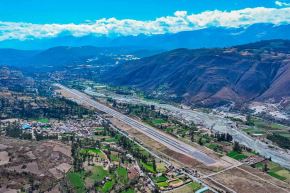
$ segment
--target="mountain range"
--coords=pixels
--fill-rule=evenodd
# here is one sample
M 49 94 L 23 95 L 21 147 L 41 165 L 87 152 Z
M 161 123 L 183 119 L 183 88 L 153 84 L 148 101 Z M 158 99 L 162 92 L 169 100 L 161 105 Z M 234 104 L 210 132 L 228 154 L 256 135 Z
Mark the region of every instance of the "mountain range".
M 27 50 L 5 49 L 0 49 L 0 65 L 5 66 L 12 66 L 24 69 L 35 69 L 52 70 L 61 69 L 69 67 L 75 67 L 79 65 L 93 65 L 110 66 L 130 60 L 134 59 L 138 59 L 142 57 L 153 55 L 162 51 L 158 50 L 152 50 L 138 49 L 127 47 L 104 47 L 84 46 L 78 47 L 62 46 L 58 46 L 44 50 Z
M 0 49 L 0 65 L 14 66 L 26 70 L 34 69 L 44 71 L 48 71 L 68 69 L 77 69 L 81 66 L 89 66 L 100 67 L 104 72 L 101 77 L 104 82 L 115 85 L 128 86 L 139 88 L 152 95 L 159 96 L 192 104 L 214 105 L 232 102 L 239 103 L 256 100 L 268 100 L 273 99 L 278 101 L 290 96 L 290 40 L 287 40 L 290 29 L 290 25 L 275 26 L 268 24 L 257 24 L 244 29 L 238 28 L 211 28 L 194 31 L 152 36 L 121 37 L 113 40 L 97 39 L 102 42 L 113 47 L 80 46 L 76 47 L 68 46 L 59 46 L 41 50 Z M 245 44 L 242 42 L 250 42 L 259 39 L 271 39 L 278 36 L 284 39 L 268 40 Z M 83 37 L 83 39 L 88 38 L 92 41 L 97 40 L 92 37 Z M 231 46 L 234 42 L 239 46 Z M 122 48 L 118 45 L 127 45 Z M 176 47 L 179 49 L 169 50 Z M 91 43 L 85 41 L 82 43 Z
M 158 96 L 181 100 L 187 103 L 191 103 L 206 105 L 216 105 L 230 102 L 241 103 L 248 101 L 259 100 L 279 100 L 290 96 L 290 40 L 268 40 L 244 45 L 225 48 L 199 49 L 177 49 L 123 64 L 116 67 L 104 76 L 104 81 L 114 85 L 118 85 L 135 87 L 141 89 L 146 92 Z

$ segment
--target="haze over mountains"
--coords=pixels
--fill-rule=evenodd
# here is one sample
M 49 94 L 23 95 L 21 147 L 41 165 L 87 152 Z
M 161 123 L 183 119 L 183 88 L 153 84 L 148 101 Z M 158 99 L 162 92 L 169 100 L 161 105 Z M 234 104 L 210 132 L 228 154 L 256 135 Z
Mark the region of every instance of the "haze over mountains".
M 126 36 L 117 37 L 97 36 L 91 35 L 80 37 L 74 37 L 68 33 L 64 33 L 54 38 L 33 39 L 21 41 L 19 40 L 6 40 L 0 42 L 0 48 L 8 48 L 32 50 L 42 50 L 58 46 L 87 46 L 87 45 L 99 47 L 135 47 L 135 49 L 140 49 L 167 50 L 181 48 L 201 48 L 224 47 L 254 42 L 262 40 L 279 39 L 289 39 L 290 29 L 290 25 L 280 25 L 266 24 L 260 23 L 262 24 L 255 24 L 247 27 L 235 28 L 213 27 L 192 31 L 186 31 L 173 34 L 152 35 Z
M 114 65 L 130 60 L 138 59 L 142 57 L 153 55 L 162 51 L 158 50 L 152 50 L 138 49 L 127 47 L 101 47 L 87 46 L 75 47 L 63 46 L 59 46 L 43 50 L 27 50 L 5 49 L 0 49 L 0 65 L 12 66 L 25 69 L 35 69 L 50 70 L 63 69 L 69 67 L 75 67 L 79 65 L 94 65 L 107 66 Z

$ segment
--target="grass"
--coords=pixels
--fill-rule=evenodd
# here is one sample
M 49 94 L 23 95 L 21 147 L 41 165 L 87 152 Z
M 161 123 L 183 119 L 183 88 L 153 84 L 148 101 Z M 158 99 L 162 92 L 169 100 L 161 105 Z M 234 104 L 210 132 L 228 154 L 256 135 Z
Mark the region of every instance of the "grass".
M 290 132 L 277 132 L 278 134 L 285 137 L 290 139 Z
M 111 161 L 119 161 L 120 160 L 118 156 L 116 155 L 111 154 L 110 157 Z
M 285 177 L 286 179 L 290 179 L 290 171 L 286 169 L 283 169 L 276 172 L 276 173 L 281 176 Z
M 158 125 L 163 124 L 168 122 L 162 119 L 154 119 L 153 121 L 152 119 L 152 123 L 155 125 Z
M 173 133 L 173 131 L 177 128 L 172 127 L 169 127 L 165 128 L 165 131 L 169 133 Z
M 271 176 L 283 181 L 289 179 L 290 179 L 290 171 L 286 169 L 285 169 L 278 164 L 277 164 L 273 162 L 268 162 L 268 167 L 269 169 L 268 174 L 271 175 Z
M 255 164 L 255 168 L 259 169 L 263 169 L 264 168 L 264 164 L 260 162 L 260 163 Z
M 110 143 L 111 142 L 117 142 L 117 139 L 115 138 L 109 138 L 105 139 L 105 141 Z
M 157 172 L 158 172 L 162 173 L 166 171 L 166 167 L 165 163 L 161 162 L 157 162 L 156 164 L 156 168 Z
M 82 154 L 98 154 L 98 155 L 102 153 L 100 149 L 97 149 L 91 148 L 89 149 L 81 149 L 80 152 Z
M 232 151 L 230 152 L 226 155 L 234 159 L 238 160 L 242 160 L 248 157 L 248 156 L 245 155 L 241 153 L 234 151 Z
M 115 183 L 113 180 L 109 180 L 111 181 L 108 181 L 104 184 L 102 188 L 102 192 L 107 193 L 105 192 L 110 192 L 110 191 Z
M 68 173 L 67 177 L 70 183 L 74 188 L 79 193 L 85 192 L 85 184 L 83 179 L 83 175 L 81 173 L 75 172 L 72 172 Z
M 193 191 L 194 192 L 198 190 L 203 186 L 197 182 L 192 182 L 188 185 L 191 187 Z
M 285 169 L 283 168 L 278 164 L 271 161 L 267 163 L 269 165 L 267 165 L 269 169 L 269 172 L 276 172 L 280 170 Z
M 132 193 L 136 192 L 132 189 L 130 188 L 124 191 L 121 192 L 123 193 Z
M 105 169 L 101 166 L 97 166 L 93 169 L 92 174 L 92 175 L 88 177 L 91 179 L 95 181 L 100 182 L 107 176 L 109 175 L 108 171 L 104 170 Z
M 45 118 L 39 118 L 41 119 L 37 119 L 36 121 L 42 123 L 49 123 L 49 119 Z
M 163 176 L 155 177 L 154 180 L 156 183 L 163 182 L 167 181 L 168 179 L 168 178 L 162 175 Z
M 283 181 L 287 179 L 286 177 L 282 176 L 281 176 L 275 172 L 270 171 L 269 173 L 268 171 L 268 174 L 275 178 L 276 178 Z
M 95 148 L 89 148 L 87 149 L 82 149 L 80 150 L 80 154 L 87 154 L 94 155 L 98 155 L 103 158 L 105 158 L 105 156 L 103 152 L 99 149 Z
M 128 173 L 126 168 L 122 167 L 118 167 L 116 171 L 118 179 L 118 181 L 122 182 L 124 184 L 128 182 Z
M 273 130 L 280 129 L 285 129 L 286 127 L 286 126 L 279 124 L 275 123 L 271 123 L 263 120 L 261 119 L 256 119 L 258 118 L 254 119 L 254 123 L 256 127 L 263 129 L 269 129 Z
M 249 134 L 253 134 L 251 135 L 258 134 L 265 134 L 265 131 L 252 127 L 244 129 L 243 130 L 243 131 Z
M 157 185 L 159 188 L 164 187 L 168 187 L 169 185 L 169 183 L 167 182 L 160 182 L 158 183 L 157 184 Z
M 145 163 L 142 161 L 141 160 L 141 165 L 148 171 L 152 173 L 156 173 L 156 172 L 153 168 L 153 167 L 152 163 Z
M 207 147 L 217 152 L 223 152 L 223 149 L 221 145 L 212 143 L 208 143 L 210 144 L 206 144 Z

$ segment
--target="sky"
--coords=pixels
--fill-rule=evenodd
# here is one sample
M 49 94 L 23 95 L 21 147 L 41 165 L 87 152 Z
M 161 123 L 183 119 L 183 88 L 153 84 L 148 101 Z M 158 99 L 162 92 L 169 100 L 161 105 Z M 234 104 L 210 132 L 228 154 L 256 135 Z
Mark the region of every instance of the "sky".
M 23 40 L 37 38 L 55 37 L 65 32 L 77 36 L 82 36 L 91 34 L 98 35 L 127 35 L 175 33 L 182 31 L 200 29 L 210 27 L 238 27 L 245 26 L 257 23 L 272 23 L 277 25 L 281 24 L 290 23 L 290 0 L 283 0 L 279 1 L 273 0 L 0 0 L 0 41 L 14 39 Z

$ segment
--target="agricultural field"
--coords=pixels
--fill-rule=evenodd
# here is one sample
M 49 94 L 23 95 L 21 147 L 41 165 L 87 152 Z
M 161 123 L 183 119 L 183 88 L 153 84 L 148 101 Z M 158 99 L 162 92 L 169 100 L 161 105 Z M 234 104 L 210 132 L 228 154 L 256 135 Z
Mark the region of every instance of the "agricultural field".
M 72 172 L 71 172 L 67 174 L 67 177 L 70 183 L 73 187 L 76 192 L 79 193 L 85 192 L 85 186 L 84 177 L 82 173 Z
M 242 160 L 248 157 L 249 156 L 247 156 L 242 153 L 236 152 L 237 151 L 232 151 L 228 153 L 227 152 L 227 156 L 228 156 L 234 159 L 238 160 Z
M 271 161 L 264 161 L 266 162 L 255 164 L 255 166 L 254 167 L 262 171 L 264 171 L 266 167 L 267 171 L 266 172 L 271 176 L 285 182 L 290 183 L 290 170 L 286 169 L 282 167 L 278 164 L 275 163 Z
M 285 134 L 288 138 L 290 135 L 288 135 L 290 132 L 289 133 L 290 128 L 284 125 L 261 119 L 262 118 L 258 118 L 254 117 L 255 118 L 251 118 L 251 124 L 242 130 L 249 134 L 255 136 L 259 136 L 267 134 L 271 134 L 278 133 Z

